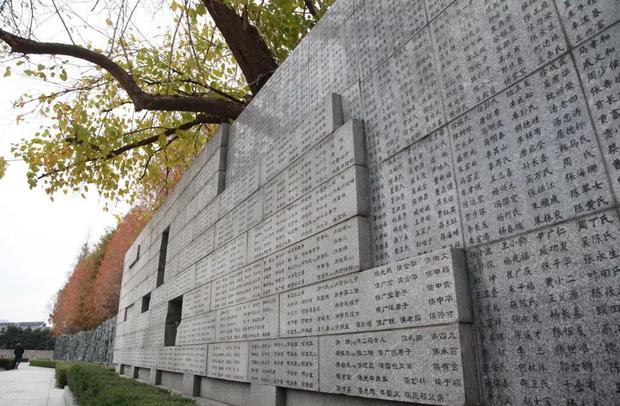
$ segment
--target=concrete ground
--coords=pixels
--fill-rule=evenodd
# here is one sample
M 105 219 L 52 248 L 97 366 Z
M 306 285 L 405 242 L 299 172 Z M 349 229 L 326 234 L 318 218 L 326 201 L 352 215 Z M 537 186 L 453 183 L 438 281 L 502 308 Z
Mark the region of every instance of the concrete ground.
M 63 395 L 63 390 L 55 388 L 54 369 L 50 368 L 32 367 L 25 363 L 20 365 L 18 370 L 0 371 L 0 405 L 23 406 L 64 406 Z

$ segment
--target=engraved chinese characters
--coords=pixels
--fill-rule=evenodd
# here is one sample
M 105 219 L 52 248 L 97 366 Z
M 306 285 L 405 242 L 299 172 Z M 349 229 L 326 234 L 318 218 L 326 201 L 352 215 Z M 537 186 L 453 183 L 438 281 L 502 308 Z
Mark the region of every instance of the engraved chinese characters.
M 476 377 L 471 368 L 473 364 L 473 341 L 470 325 L 457 324 L 439 327 L 398 330 L 387 332 L 366 333 L 320 337 L 320 391 L 342 393 L 350 395 L 438 405 L 454 405 L 477 404 L 478 398 Z
M 620 24 L 612 27 L 580 45 L 573 52 L 589 104 L 592 117 L 600 142 L 602 151 L 606 161 L 612 184 L 616 195 L 616 199 L 620 199 Z M 620 3 L 615 11 L 620 13 Z
M 378 330 L 449 323 L 460 321 L 470 323 L 472 319 L 462 250 L 445 249 L 422 256 L 338 278 L 285 293 L 280 294 L 280 335 L 289 337 L 346 332 Z
M 466 246 L 491 241 L 542 226 L 546 226 L 610 206 L 613 201 L 608 180 L 588 114 L 587 106 L 579 88 L 579 81 L 569 57 L 562 57 L 456 120 L 450 126 L 453 143 L 456 175 L 463 220 Z
M 480 372 L 482 377 L 483 396 L 489 404 L 558 404 L 553 400 L 566 399 L 566 404 L 613 404 L 617 401 L 620 372 L 618 365 L 618 343 L 620 312 L 620 289 L 617 282 L 620 275 L 620 222 L 616 211 L 608 211 L 480 247 L 468 253 L 478 340 L 481 346 Z
M 379 265 L 414 256 L 449 246 L 458 247 L 462 245 L 462 237 L 455 176 L 453 170 L 449 139 L 447 129 L 442 129 L 387 160 L 371 170 L 371 202 L 373 217 L 373 227 L 375 264 Z

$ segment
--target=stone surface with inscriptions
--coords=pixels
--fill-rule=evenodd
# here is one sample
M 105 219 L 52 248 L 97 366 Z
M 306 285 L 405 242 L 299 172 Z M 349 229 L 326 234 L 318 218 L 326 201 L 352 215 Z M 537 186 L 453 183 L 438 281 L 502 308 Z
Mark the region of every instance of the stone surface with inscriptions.
M 465 373 L 472 368 L 474 344 L 470 325 L 454 324 L 450 325 L 376 333 L 364 333 L 319 337 L 320 361 L 319 379 L 320 391 L 407 402 L 440 405 L 455 405 L 476 404 L 478 400 L 476 376 Z
M 620 0 L 336 0 L 250 101 L 232 125 L 223 124 L 169 194 L 126 254 L 116 325 L 114 363 L 182 374 L 204 398 L 237 406 L 254 402 L 272 406 L 285 401 L 292 404 L 426 404 L 449 405 L 597 406 L 618 404 L 620 383 L 618 348 L 620 257 Z M 170 330 L 176 325 L 175 346 L 169 346 Z

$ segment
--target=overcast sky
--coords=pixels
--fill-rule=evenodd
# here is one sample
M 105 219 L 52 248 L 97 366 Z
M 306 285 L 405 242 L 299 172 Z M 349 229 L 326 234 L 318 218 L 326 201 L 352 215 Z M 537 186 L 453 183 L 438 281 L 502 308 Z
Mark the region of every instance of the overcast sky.
M 22 162 L 10 162 L 6 176 L 0 180 L 0 320 L 23 321 L 48 320 L 48 306 L 52 297 L 64 283 L 67 273 L 71 271 L 80 247 L 84 241 L 96 241 L 106 228 L 114 225 L 116 221 L 112 213 L 106 213 L 102 210 L 103 204 L 93 192 L 86 199 L 76 196 L 57 196 L 53 203 L 41 188 L 30 190 L 26 180 L 26 165 Z M 0 155 L 11 159 L 10 144 L 28 135 L 38 127 L 35 123 L 15 125 L 15 114 L 11 102 L 21 94 L 27 81 L 16 76 L 0 77 Z M 114 211 L 123 212 L 127 207 L 117 207 Z
M 6 175 L 0 181 L 0 320 L 19 321 L 47 321 L 52 298 L 64 284 L 67 274 L 71 271 L 80 248 L 85 241 L 96 242 L 106 229 L 116 224 L 115 213 L 121 214 L 127 211 L 127 206 L 118 207 L 107 213 L 102 210 L 104 205 L 95 193 L 89 193 L 86 200 L 80 196 L 56 195 L 53 203 L 41 188 L 30 190 L 26 178 L 26 165 L 22 162 L 10 162 Z M 0 155 L 6 158 L 13 158 L 9 145 L 29 136 L 40 127 L 36 115 L 29 116 L 28 122 L 15 125 L 16 112 L 11 105 L 21 94 L 28 92 L 39 94 L 46 89 L 41 82 L 20 76 L 15 68 L 11 77 L 3 77 L 5 67 L 0 65 Z M 45 18 L 36 27 L 36 31 L 48 40 L 67 42 L 66 34 L 58 18 Z M 107 15 L 99 10 L 95 13 L 90 12 L 92 5 L 87 1 L 75 5 L 80 14 L 104 24 Z M 81 29 L 76 35 L 80 41 L 97 40 L 96 31 Z

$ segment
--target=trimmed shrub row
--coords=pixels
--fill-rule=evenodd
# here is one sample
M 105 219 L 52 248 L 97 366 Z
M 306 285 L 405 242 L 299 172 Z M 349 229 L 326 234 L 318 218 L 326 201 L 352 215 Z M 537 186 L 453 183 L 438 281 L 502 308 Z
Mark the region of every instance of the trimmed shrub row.
M 13 358 L 0 358 L 0 369 L 4 369 L 7 370 L 12 369 L 13 365 Z
M 66 374 L 70 388 L 80 406 L 158 406 L 162 405 L 173 406 L 195 406 L 194 401 L 175 395 L 171 395 L 168 391 L 129 379 L 118 376 L 112 369 L 100 366 L 85 364 L 72 364 Z
M 59 388 L 64 388 L 64 386 L 68 385 L 67 373 L 69 369 L 73 364 L 68 363 L 59 361 L 57 361 L 55 367 L 55 374 L 56 386 Z
M 30 361 L 30 366 L 42 367 L 47 368 L 55 368 L 57 362 L 52 360 L 42 359 L 38 359 L 40 360 L 34 360 Z

